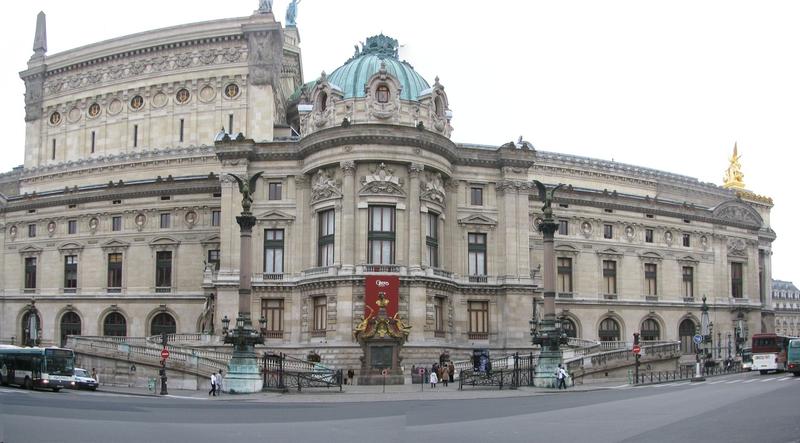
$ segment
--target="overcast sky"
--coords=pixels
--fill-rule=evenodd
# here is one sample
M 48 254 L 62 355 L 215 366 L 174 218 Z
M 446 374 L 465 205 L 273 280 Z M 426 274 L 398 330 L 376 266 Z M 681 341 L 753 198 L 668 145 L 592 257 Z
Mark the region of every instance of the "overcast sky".
M 793 258 L 800 247 L 800 235 L 790 220 L 798 220 L 798 198 L 791 191 L 800 172 L 796 153 L 800 144 L 800 1 L 559 1 L 329 0 L 301 0 L 298 16 L 305 82 L 316 78 L 323 69 L 329 73 L 353 55 L 353 45 L 380 31 L 401 41 L 400 57 L 409 61 L 430 83 L 438 75 L 448 94 L 454 117 L 454 141 L 498 145 L 522 135 L 538 149 L 580 155 L 655 168 L 721 184 L 734 143 L 738 142 L 747 189 L 774 198 L 771 223 L 779 238 L 773 243 L 773 278 L 800 282 L 800 270 Z M 30 1 L 5 3 L 6 18 L 0 30 L 4 60 L 0 73 L 4 86 L 0 91 L 6 140 L 0 166 L 4 172 L 24 161 L 24 86 L 18 75 L 31 55 L 36 15 L 42 9 L 47 15 L 48 53 L 52 54 L 86 44 L 141 31 L 199 21 L 251 15 L 259 0 L 228 0 L 223 3 L 181 0 L 93 1 Z M 275 17 L 282 22 L 288 0 L 274 0 Z

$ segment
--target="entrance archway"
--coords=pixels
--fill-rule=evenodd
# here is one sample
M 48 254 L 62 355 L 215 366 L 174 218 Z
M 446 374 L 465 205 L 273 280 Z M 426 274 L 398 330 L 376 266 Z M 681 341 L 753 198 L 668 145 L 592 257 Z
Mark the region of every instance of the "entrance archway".
M 679 337 L 681 345 L 681 354 L 694 354 L 693 343 L 693 337 L 696 332 L 696 326 L 693 320 L 687 318 L 682 321 L 679 325 Z
M 64 314 L 61 318 L 60 325 L 61 346 L 65 347 L 68 335 L 81 335 L 81 320 L 77 313 L 70 311 Z

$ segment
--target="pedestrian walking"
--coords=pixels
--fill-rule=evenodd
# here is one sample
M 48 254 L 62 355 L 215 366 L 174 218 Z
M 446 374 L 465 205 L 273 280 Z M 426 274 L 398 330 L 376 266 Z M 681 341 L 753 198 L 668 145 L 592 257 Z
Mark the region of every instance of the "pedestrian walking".
M 556 373 L 557 385 L 557 389 L 562 389 L 560 388 L 566 389 L 566 381 L 567 373 L 565 369 L 563 368 L 561 364 L 559 364 Z
M 348 369 L 347 374 L 347 378 L 350 385 L 353 385 L 354 371 L 353 369 Z
M 454 366 L 452 362 L 452 361 L 448 363 L 448 374 L 449 380 L 451 383 L 454 382 Z
M 448 387 L 448 382 L 449 378 L 447 366 L 443 365 L 439 367 L 439 377 L 440 381 L 444 384 L 445 387 Z
M 216 387 L 217 395 L 221 395 L 222 391 L 223 381 L 223 371 L 220 369 L 216 378 Z
M 212 396 L 216 396 L 216 374 L 212 373 L 210 378 L 211 384 L 211 388 L 208 394 L 208 395 Z
M 430 376 L 430 380 L 431 388 L 435 388 L 438 381 L 437 371 L 431 371 Z

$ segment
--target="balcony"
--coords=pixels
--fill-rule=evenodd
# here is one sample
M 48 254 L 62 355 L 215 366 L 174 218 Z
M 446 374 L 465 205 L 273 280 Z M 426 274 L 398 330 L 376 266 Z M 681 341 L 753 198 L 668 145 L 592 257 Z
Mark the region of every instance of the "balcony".
M 488 340 L 489 338 L 489 333 L 487 332 L 468 332 L 468 339 L 473 340 Z
M 363 272 L 388 273 L 400 273 L 402 266 L 395 264 L 367 264 L 363 266 Z
M 168 286 L 164 287 L 156 287 L 155 290 L 156 293 L 168 293 L 172 292 L 172 288 Z
M 263 331 L 264 335 L 265 338 L 270 339 L 283 339 L 283 337 L 284 331 L 280 330 L 281 331 L 272 331 L 266 330 L 268 331 Z
M 488 276 L 484 275 L 470 275 L 469 278 L 469 282 L 472 283 L 488 283 Z
M 262 276 L 263 281 L 280 281 L 284 280 L 284 274 L 282 273 L 263 273 Z
M 693 297 L 683 297 L 683 301 L 686 303 L 693 303 L 695 302 L 695 298 Z
M 108 287 L 107 289 L 107 293 L 120 293 L 122 292 L 122 288 L 120 287 Z
M 557 295 L 558 298 L 563 299 L 570 299 L 574 298 L 572 292 L 558 292 Z
M 616 294 L 603 294 L 603 299 L 608 300 L 616 300 L 618 299 L 618 295 Z
M 659 299 L 660 298 L 656 295 L 646 295 L 645 298 L 646 301 L 657 302 Z

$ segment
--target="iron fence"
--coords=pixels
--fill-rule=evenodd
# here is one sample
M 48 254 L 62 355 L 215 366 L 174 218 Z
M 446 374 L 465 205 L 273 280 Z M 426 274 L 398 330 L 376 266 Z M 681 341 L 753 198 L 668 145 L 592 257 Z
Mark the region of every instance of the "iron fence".
M 299 392 L 304 388 L 324 387 L 326 388 L 337 387 L 342 391 L 343 377 L 342 370 L 329 368 L 318 363 L 293 358 L 282 353 L 278 354 L 265 353 L 260 364 L 263 378 L 263 390 L 275 390 L 284 392 L 295 389 Z

